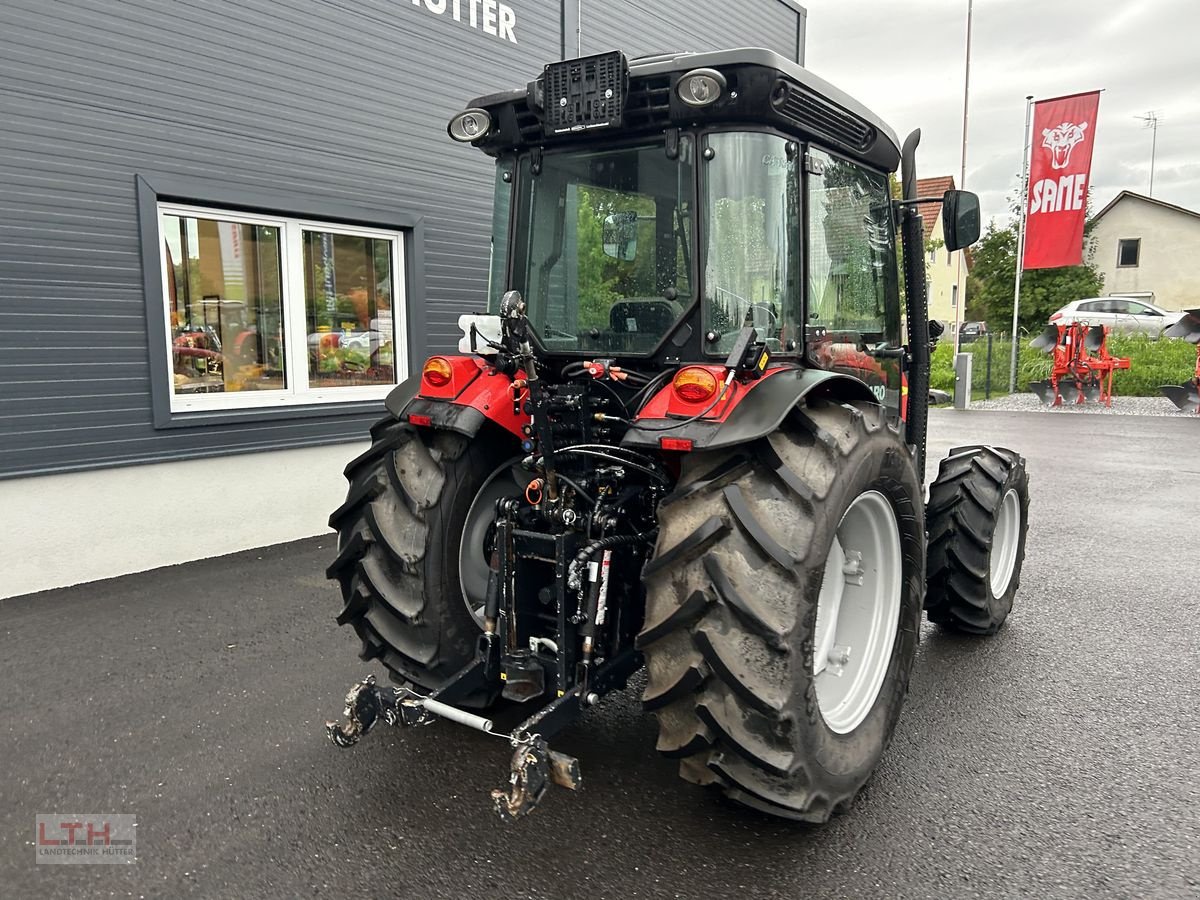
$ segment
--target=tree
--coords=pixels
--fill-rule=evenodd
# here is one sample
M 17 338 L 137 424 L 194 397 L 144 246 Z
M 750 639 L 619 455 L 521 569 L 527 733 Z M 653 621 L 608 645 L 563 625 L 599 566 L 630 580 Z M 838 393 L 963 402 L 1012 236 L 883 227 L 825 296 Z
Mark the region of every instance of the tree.
M 1019 197 L 1014 194 L 1009 198 L 1013 214 L 1012 224 L 1002 228 L 993 219 L 982 239 L 971 251 L 972 266 L 968 279 L 966 319 L 987 321 L 993 330 L 1002 331 L 1010 327 L 1015 283 L 1017 236 L 1016 218 L 1019 213 Z M 1088 209 L 1088 224 L 1085 228 L 1084 264 L 1078 266 L 1024 271 L 1022 278 L 1018 326 L 1028 331 L 1040 331 L 1052 313 L 1070 301 L 1100 294 L 1104 279 L 1091 260 L 1091 201 L 1089 196 Z
M 605 218 L 615 207 L 610 193 L 599 188 L 579 186 L 578 193 L 576 252 L 578 303 L 578 329 L 606 329 L 609 325 L 609 315 L 612 304 L 619 298 L 611 268 L 611 260 L 604 255 L 603 224 Z

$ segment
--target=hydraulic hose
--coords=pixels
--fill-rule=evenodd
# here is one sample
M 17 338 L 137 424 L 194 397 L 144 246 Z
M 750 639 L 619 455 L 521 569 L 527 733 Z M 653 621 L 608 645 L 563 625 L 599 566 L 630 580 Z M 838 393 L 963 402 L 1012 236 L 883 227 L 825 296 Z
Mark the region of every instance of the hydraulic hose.
M 596 553 L 626 545 L 639 543 L 650 540 L 657 536 L 657 528 L 650 531 L 638 534 L 629 534 L 613 535 L 593 541 L 580 550 L 570 565 L 568 572 L 568 586 L 577 587 L 582 584 L 581 570 Z
M 663 474 L 649 467 L 609 453 L 587 449 L 569 448 L 556 451 L 556 455 L 564 456 L 571 455 L 587 456 L 603 459 L 612 464 L 623 466 L 639 471 L 656 479 L 664 484 L 669 484 L 669 479 Z M 538 463 L 544 465 L 544 453 L 542 458 Z

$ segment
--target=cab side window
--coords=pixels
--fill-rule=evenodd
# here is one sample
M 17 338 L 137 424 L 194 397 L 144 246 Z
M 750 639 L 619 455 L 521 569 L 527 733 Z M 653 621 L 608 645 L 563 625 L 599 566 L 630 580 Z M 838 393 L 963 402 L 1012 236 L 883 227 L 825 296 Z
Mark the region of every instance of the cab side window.
M 901 373 L 896 355 L 875 352 L 900 345 L 900 305 L 897 280 L 896 247 L 889 182 L 885 175 L 811 147 L 807 164 L 806 184 L 809 230 L 806 276 L 807 320 L 805 324 L 805 353 L 815 366 L 852 375 L 866 383 L 893 415 L 898 415 L 901 401 Z
M 860 345 L 874 346 L 883 342 L 898 343 L 898 291 L 895 274 L 895 240 L 888 182 L 885 176 L 812 147 L 810 154 L 807 194 L 809 209 L 809 247 L 807 273 L 808 313 L 807 331 L 811 340 L 832 333 L 841 336 L 844 341 Z

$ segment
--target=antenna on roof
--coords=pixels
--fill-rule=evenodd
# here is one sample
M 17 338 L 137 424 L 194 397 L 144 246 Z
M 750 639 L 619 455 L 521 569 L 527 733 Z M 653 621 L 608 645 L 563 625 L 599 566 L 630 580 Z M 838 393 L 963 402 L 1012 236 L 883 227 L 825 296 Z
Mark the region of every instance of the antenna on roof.
M 1152 199 L 1153 193 L 1153 187 L 1156 151 L 1156 136 L 1159 119 L 1159 115 L 1156 111 L 1150 110 L 1143 116 L 1135 116 L 1134 118 L 1143 122 L 1143 127 L 1147 127 L 1152 129 L 1152 143 L 1150 169 L 1149 190 L 1149 195 Z

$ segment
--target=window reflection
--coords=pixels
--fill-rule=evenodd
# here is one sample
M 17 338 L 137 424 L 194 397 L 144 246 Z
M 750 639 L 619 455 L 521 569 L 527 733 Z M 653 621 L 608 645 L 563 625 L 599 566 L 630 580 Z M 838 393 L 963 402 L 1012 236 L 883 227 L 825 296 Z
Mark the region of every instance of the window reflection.
M 571 149 L 547 153 L 536 176 L 529 156 L 521 159 L 511 287 L 523 292 L 529 305 L 529 318 L 543 346 L 555 352 L 644 353 L 657 345 L 687 308 L 691 293 L 690 222 L 692 203 L 692 141 L 684 136 L 677 159 L 668 158 L 660 144 L 611 150 Z M 499 297 L 492 293 L 493 310 Z
M 847 334 L 852 343 L 875 344 L 894 332 L 896 323 L 888 323 L 888 298 L 894 290 L 895 266 L 890 197 L 886 176 L 813 148 L 809 151 L 822 173 L 809 176 L 809 329 Z
M 801 333 L 800 246 L 797 145 L 779 136 L 755 132 L 732 132 L 709 135 L 708 142 L 712 154 L 707 170 L 707 224 L 705 244 L 705 329 L 718 335 L 708 349 L 721 355 L 728 354 L 742 328 L 751 325 L 774 353 L 795 351 Z
M 309 384 L 313 389 L 395 383 L 393 300 L 395 293 L 393 265 L 393 242 L 389 240 L 319 231 L 303 230 L 305 310 L 308 340 Z
M 163 214 L 162 219 L 172 353 L 173 389 L 176 394 L 186 394 L 285 389 L 280 252 L 280 235 L 277 227 Z

